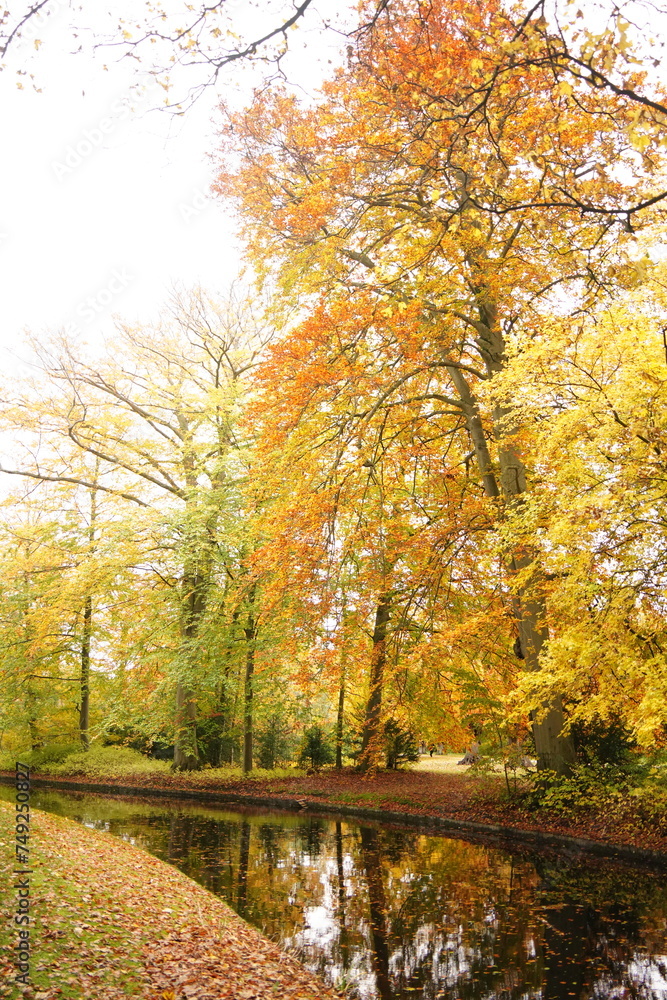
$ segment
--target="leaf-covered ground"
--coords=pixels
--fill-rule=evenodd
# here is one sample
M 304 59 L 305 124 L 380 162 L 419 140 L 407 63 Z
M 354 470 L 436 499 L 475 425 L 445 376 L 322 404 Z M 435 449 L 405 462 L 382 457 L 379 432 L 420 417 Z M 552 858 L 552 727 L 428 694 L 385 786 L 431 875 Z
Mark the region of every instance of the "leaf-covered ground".
M 363 777 L 349 768 L 342 772 L 326 771 L 317 774 L 261 780 L 220 780 L 219 773 L 209 779 L 205 770 L 194 775 L 166 773 L 86 779 L 111 789 L 116 785 L 136 788 L 146 794 L 152 789 L 166 788 L 192 792 L 194 798 L 201 792 L 220 792 L 240 797 L 249 802 L 271 799 L 275 806 L 280 799 L 293 808 L 296 802 L 304 808 L 313 803 L 328 803 L 343 810 L 348 806 L 448 818 L 589 839 L 609 845 L 624 845 L 667 853 L 667 816 L 647 810 L 647 797 L 641 800 L 628 796 L 611 804 L 603 800 L 575 814 L 562 811 L 530 810 L 519 800 L 507 801 L 504 782 L 500 776 L 475 777 L 467 770 L 429 772 L 421 770 L 413 771 L 379 772 L 371 777 Z M 66 778 L 58 774 L 58 783 L 76 788 L 84 778 Z
M 0 928 L 0 997 L 33 1000 L 193 1000 L 320 1000 L 336 996 L 294 960 L 248 925 L 223 902 L 173 868 L 141 850 L 110 835 L 87 829 L 71 821 L 33 810 L 31 846 L 32 938 L 31 987 L 19 990 L 15 982 L 13 915 L 15 911 L 13 832 L 14 810 L 0 801 L 0 841 L 2 848 L 0 875 L 2 920 Z

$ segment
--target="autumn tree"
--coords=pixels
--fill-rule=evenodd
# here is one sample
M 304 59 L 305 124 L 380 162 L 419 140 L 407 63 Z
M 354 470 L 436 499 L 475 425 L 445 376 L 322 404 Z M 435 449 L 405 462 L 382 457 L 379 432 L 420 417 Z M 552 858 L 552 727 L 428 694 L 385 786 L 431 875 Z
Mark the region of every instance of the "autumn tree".
M 519 655 L 528 671 L 538 671 L 548 636 L 545 579 L 539 543 L 512 528 L 521 521 L 535 480 L 521 418 L 522 383 L 499 402 L 484 406 L 479 391 L 506 370 L 509 356 L 524 349 L 549 315 L 588 309 L 620 281 L 636 253 L 633 231 L 655 221 L 655 180 L 662 168 L 661 136 L 654 121 L 637 115 L 634 99 L 571 77 L 565 86 L 549 64 L 516 57 L 487 88 L 500 49 L 520 48 L 512 18 L 496 0 L 471 7 L 396 1 L 388 6 L 373 30 L 348 50 L 348 64 L 324 85 L 318 102 L 304 103 L 284 89 L 262 91 L 244 113 L 225 111 L 224 146 L 236 149 L 235 159 L 221 168 L 217 189 L 240 203 L 250 256 L 261 273 L 273 276 L 287 301 L 297 300 L 314 318 L 292 333 L 293 368 L 306 353 L 298 345 L 309 323 L 318 330 L 315 382 L 283 379 L 284 397 L 305 410 L 323 369 L 360 349 L 381 351 L 378 325 L 394 325 L 406 368 L 397 378 L 390 359 L 375 377 L 378 406 L 387 409 L 416 394 L 424 371 L 434 372 L 431 389 L 455 415 L 450 428 L 468 443 L 458 447 L 474 461 L 490 520 L 501 530 L 503 561 Z M 537 710 L 533 726 L 540 766 L 566 772 L 574 756 L 571 741 L 565 736 L 559 691 Z M 595 207 L 629 203 L 638 207 L 629 217 Z M 315 357 L 303 367 L 314 372 Z
M 91 687 L 100 695 L 98 678 L 90 668 L 93 645 L 99 650 L 109 639 L 108 609 L 122 572 L 122 554 L 118 552 L 115 525 L 106 520 L 106 505 L 92 493 L 64 484 L 41 487 L 33 485 L 8 494 L 2 503 L 3 565 L 2 663 L 4 711 L 10 714 L 19 709 L 15 722 L 27 726 L 33 750 L 57 737 L 80 740 L 85 750 L 89 744 L 91 720 Z M 99 721 L 103 706 L 93 699 L 92 712 Z M 100 532 L 100 514 L 106 524 Z
M 409 328 L 410 318 L 391 319 L 378 313 L 373 323 L 359 310 L 355 343 L 322 361 L 324 322 L 336 331 L 340 315 L 349 323 L 348 308 L 340 304 L 324 317 L 319 313 L 299 327 L 299 336 L 275 345 L 257 372 L 257 392 L 249 415 L 258 435 L 254 477 L 271 499 L 258 523 L 263 541 L 257 555 L 267 582 L 265 593 L 287 620 L 324 664 L 324 676 L 336 691 L 339 761 L 345 703 L 360 706 L 362 721 L 362 766 L 372 767 L 380 757 L 382 725 L 387 713 L 410 714 L 414 684 L 401 666 L 406 654 L 441 625 L 443 608 L 463 586 L 479 590 L 475 578 L 480 552 L 474 538 L 490 521 L 466 473 L 465 418 L 457 403 L 441 394 L 437 362 L 416 372 L 412 361 L 405 359 L 397 327 Z M 378 390 L 390 358 L 393 379 L 411 381 L 411 395 L 385 400 Z M 460 578 L 454 583 L 454 565 Z M 286 391 L 275 394 L 280 383 Z
M 665 431 L 663 399 L 667 384 L 666 323 L 663 265 L 646 262 L 636 270 L 636 286 L 593 316 L 581 317 L 576 325 L 555 317 L 511 364 L 492 389 L 500 396 L 513 391 L 511 370 L 530 368 L 532 390 L 523 397 L 524 418 L 541 473 L 528 505 L 523 531 L 542 535 L 551 636 L 544 660 L 546 671 L 521 678 L 521 688 L 535 707 L 556 688 L 567 692 L 573 720 L 623 724 L 641 746 L 649 748 L 662 741 L 665 721 L 666 644 L 664 627 L 665 557 Z
M 36 394 L 28 387 L 5 400 L 5 421 L 17 429 L 25 446 L 25 461 L 3 473 L 43 482 L 70 483 L 85 489 L 91 498 L 114 497 L 136 509 L 130 530 L 136 542 L 133 558 L 171 591 L 173 611 L 180 636 L 170 670 L 176 689 L 176 768 L 189 769 L 198 766 L 196 735 L 196 694 L 202 671 L 202 626 L 211 607 L 211 591 L 225 575 L 238 576 L 238 558 L 244 543 L 242 521 L 242 446 L 235 427 L 242 381 L 270 332 L 230 303 L 216 308 L 201 292 L 175 300 L 170 321 L 151 330 L 122 326 L 105 357 L 88 359 L 78 347 L 62 338 L 47 346 L 36 345 L 41 383 Z M 81 469 L 80 456 L 95 464 L 95 476 Z

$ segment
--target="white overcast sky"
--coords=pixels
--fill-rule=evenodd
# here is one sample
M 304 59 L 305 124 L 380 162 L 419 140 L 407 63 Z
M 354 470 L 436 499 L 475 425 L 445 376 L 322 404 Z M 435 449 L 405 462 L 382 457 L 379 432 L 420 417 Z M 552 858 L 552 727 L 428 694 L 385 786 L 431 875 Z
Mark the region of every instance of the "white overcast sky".
M 91 341 L 110 329 L 112 313 L 131 322 L 156 316 L 173 283 L 223 292 L 238 271 L 240 256 L 231 208 L 207 197 L 213 171 L 207 156 L 215 147 L 213 118 L 220 95 L 250 91 L 237 68 L 220 82 L 217 92 L 211 89 L 181 118 L 154 109 L 165 95 L 136 64 L 118 60 L 116 49 L 74 54 L 70 25 L 78 17 L 69 10 L 69 0 L 51 0 L 50 15 L 32 24 L 12 50 L 0 82 L 0 361 L 12 366 L 10 352 L 20 352 L 21 331 L 26 328 L 39 335 L 70 325 Z M 292 72 L 308 87 L 315 85 L 344 39 L 331 33 L 323 37 L 319 15 L 314 9 L 291 36 Z M 82 18 L 96 18 L 95 29 L 144 9 L 143 0 L 112 0 L 110 9 L 95 8 L 99 0 L 87 0 Z M 247 0 L 228 0 L 236 26 L 251 18 L 251 29 L 262 28 L 263 4 L 253 5 Z M 35 93 L 28 82 L 19 90 L 15 71 L 23 65 L 35 73 L 42 93 Z M 353 0 L 318 0 L 323 14 L 349 10 Z M 285 0 L 265 0 L 266 4 L 276 3 L 284 10 Z M 182 10 L 182 0 L 169 0 Z
M 209 90 L 185 115 L 178 118 L 156 109 L 165 93 L 132 63 L 118 60 L 113 50 L 72 54 L 71 15 L 64 0 L 53 0 L 52 15 L 35 24 L 12 50 L 6 69 L 0 74 L 0 360 L 10 367 L 25 327 L 39 335 L 67 326 L 76 327 L 87 341 L 111 329 L 113 313 L 129 321 L 156 316 L 173 283 L 223 292 L 237 273 L 240 257 L 231 208 L 207 197 L 213 171 L 207 156 L 215 147 L 214 114 L 220 95 L 240 86 L 238 69 L 221 81 L 217 91 Z M 322 53 L 317 15 L 294 35 Z M 28 82 L 18 89 L 16 70 L 23 65 L 35 73 L 42 93 L 35 93 Z M 130 0 L 115 0 L 113 16 L 138 9 Z M 34 38 L 41 40 L 36 53 Z

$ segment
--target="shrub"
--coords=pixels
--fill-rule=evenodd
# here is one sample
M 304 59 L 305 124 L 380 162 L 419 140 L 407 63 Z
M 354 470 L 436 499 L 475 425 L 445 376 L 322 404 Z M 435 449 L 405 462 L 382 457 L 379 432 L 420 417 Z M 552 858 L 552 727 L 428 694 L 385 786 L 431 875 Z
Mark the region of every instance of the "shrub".
M 78 753 L 82 753 L 82 747 L 80 742 L 70 742 L 66 743 L 53 743 L 36 750 L 21 753 L 19 757 L 21 761 L 29 765 L 33 769 L 37 771 L 44 770 L 50 770 L 51 765 L 58 764 L 72 754 Z
M 334 762 L 334 751 L 326 735 L 320 726 L 315 725 L 305 731 L 304 739 L 299 756 L 299 762 L 305 766 L 309 766 L 314 769 L 318 769 L 325 765 Z
M 619 783 L 616 775 L 609 766 L 594 764 L 582 765 L 575 765 L 570 776 L 561 776 L 551 771 L 545 770 L 539 771 L 530 777 L 530 787 L 524 798 L 526 805 L 533 809 L 543 809 L 566 815 L 573 815 L 589 812 L 606 812 L 616 809 L 627 791 L 627 781 Z
M 404 727 L 395 719 L 388 719 L 384 725 L 384 745 L 386 760 L 386 768 L 391 769 L 397 769 L 400 764 L 419 761 L 419 747 L 414 733 Z
M 286 723 L 278 713 L 273 713 L 259 732 L 256 739 L 257 761 L 260 768 L 268 770 L 274 769 L 277 765 L 290 759 L 291 743 L 289 730 Z
M 600 718 L 584 722 L 576 721 L 572 724 L 571 729 L 578 762 L 583 765 L 588 765 L 596 769 L 606 767 L 608 775 L 613 775 L 615 780 L 624 775 L 638 775 L 642 768 L 636 749 L 636 741 L 628 729 L 619 720 L 604 720 Z
M 153 760 L 128 747 L 93 745 L 88 752 L 79 752 L 70 754 L 60 763 L 50 765 L 44 769 L 54 774 L 104 776 L 114 777 L 142 773 L 157 773 L 168 772 L 169 768 L 167 762 Z

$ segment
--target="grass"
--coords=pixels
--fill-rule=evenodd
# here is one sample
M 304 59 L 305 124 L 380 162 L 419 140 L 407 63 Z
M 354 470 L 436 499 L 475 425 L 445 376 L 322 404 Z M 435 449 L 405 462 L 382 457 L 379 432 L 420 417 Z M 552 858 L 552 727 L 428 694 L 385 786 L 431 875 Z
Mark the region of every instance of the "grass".
M 113 932 L 114 946 L 123 957 L 123 991 L 129 996 L 136 996 L 143 985 L 137 973 L 141 965 L 140 957 L 142 938 L 127 927 L 119 926 L 114 917 L 118 901 L 101 887 L 82 884 L 80 872 L 63 858 L 55 858 L 51 852 L 53 837 L 46 837 L 42 831 L 39 815 L 33 811 L 30 838 L 31 946 L 34 950 L 31 961 L 31 984 L 37 991 L 57 988 L 62 1000 L 80 1000 L 82 987 L 72 970 L 71 955 L 73 946 L 84 962 L 87 956 L 108 952 L 109 934 Z M 14 866 L 13 847 L 14 809 L 0 802 L 0 841 L 5 845 L 0 861 L 0 870 L 9 873 Z M 16 941 L 11 922 L 6 920 L 0 930 L 0 966 L 8 979 L 14 977 L 12 950 Z M 106 988 L 119 988 L 116 962 L 110 961 L 108 965 L 101 968 L 94 981 L 102 996 Z M 2 908 L 10 914 L 15 901 L 12 893 L 8 892 Z M 91 920 L 91 911 L 104 912 L 107 916 L 101 920 Z M 11 996 L 20 996 L 18 989 Z

